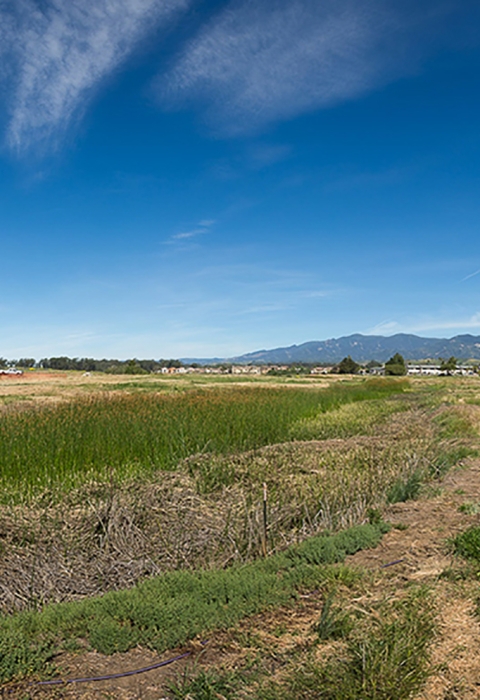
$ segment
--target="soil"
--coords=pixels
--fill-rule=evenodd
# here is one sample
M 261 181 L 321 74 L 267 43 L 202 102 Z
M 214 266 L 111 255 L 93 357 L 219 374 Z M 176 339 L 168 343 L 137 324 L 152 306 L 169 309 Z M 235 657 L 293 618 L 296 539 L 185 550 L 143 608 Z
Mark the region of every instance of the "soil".
M 395 525 L 377 548 L 361 552 L 347 559 L 347 564 L 372 570 L 374 587 L 368 593 L 373 598 L 397 595 L 412 582 L 424 582 L 434 586 L 438 615 L 438 630 L 432 646 L 433 673 L 417 700 L 471 700 L 480 698 L 480 622 L 473 608 L 479 584 L 439 575 L 455 566 L 454 559 L 448 548 L 448 540 L 471 525 L 479 523 L 480 517 L 458 509 L 464 504 L 480 504 L 480 460 L 451 471 L 434 492 L 425 493 L 418 500 L 389 506 L 384 518 Z M 253 654 L 263 654 L 273 676 L 281 673 L 282 657 L 308 644 L 312 637 L 312 626 L 318 617 L 324 601 L 317 590 L 301 597 L 294 607 L 266 612 L 245 620 L 234 629 L 213 634 L 206 644 L 197 639 L 181 649 L 173 649 L 160 656 L 142 648 L 107 657 L 95 652 L 64 655 L 56 661 L 63 679 L 80 678 L 119 673 L 145 667 L 187 652 L 190 656 L 165 667 L 123 678 L 50 687 L 28 686 L 4 687 L 2 698 L 104 698 L 158 700 L 169 697 L 168 682 L 195 668 L 233 669 L 242 667 Z

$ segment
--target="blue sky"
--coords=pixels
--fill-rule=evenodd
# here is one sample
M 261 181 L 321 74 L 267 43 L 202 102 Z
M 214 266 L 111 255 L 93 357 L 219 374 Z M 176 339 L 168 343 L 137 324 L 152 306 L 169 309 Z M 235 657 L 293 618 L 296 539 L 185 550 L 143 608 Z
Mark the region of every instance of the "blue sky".
M 351 334 L 410 332 L 447 338 L 460 333 L 480 334 L 480 84 L 480 5 L 469 0 L 234 0 L 8 0 L 0 5 L 0 222 L 2 273 L 0 277 L 0 355 L 11 357 L 66 355 L 104 357 L 225 357 L 250 351 Z

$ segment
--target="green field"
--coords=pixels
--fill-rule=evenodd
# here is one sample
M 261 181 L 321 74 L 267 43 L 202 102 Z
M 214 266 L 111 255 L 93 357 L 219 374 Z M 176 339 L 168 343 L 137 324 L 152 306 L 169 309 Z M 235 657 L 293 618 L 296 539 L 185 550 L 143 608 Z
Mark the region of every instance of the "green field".
M 0 422 L 0 482 L 4 496 L 24 498 L 48 490 L 68 490 L 86 482 L 150 475 L 156 470 L 174 470 L 180 461 L 192 455 L 202 453 L 225 454 L 236 453 L 298 437 L 292 430 L 298 423 L 298 436 L 301 440 L 306 427 L 320 415 L 348 403 L 384 398 L 405 391 L 406 383 L 371 380 L 321 389 L 277 388 L 263 387 L 234 388 L 214 386 L 203 390 L 193 389 L 162 393 L 154 392 L 113 394 L 105 396 L 94 394 L 54 406 L 37 407 L 33 410 L 13 410 L 3 413 Z

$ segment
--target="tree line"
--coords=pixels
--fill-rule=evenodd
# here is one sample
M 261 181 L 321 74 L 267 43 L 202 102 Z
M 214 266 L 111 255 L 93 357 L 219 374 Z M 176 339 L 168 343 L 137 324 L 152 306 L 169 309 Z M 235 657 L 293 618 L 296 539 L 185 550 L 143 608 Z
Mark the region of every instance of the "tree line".
M 56 370 L 96 371 L 115 374 L 145 374 L 159 371 L 163 368 L 177 368 L 183 366 L 181 361 L 176 359 L 148 359 L 144 360 L 135 358 L 126 360 L 110 359 L 78 358 L 72 358 L 66 356 L 43 358 L 37 361 L 33 358 L 24 358 L 9 360 L 0 357 L 0 368 L 15 367 L 26 369 L 32 368 Z
M 110 359 L 78 358 L 71 358 L 67 356 L 58 357 L 43 358 L 38 361 L 34 358 L 22 358 L 9 360 L 0 356 L 0 369 L 9 367 L 45 369 L 61 371 L 74 370 L 86 372 L 95 371 L 114 374 L 145 374 L 158 372 L 165 368 L 178 368 L 184 366 L 179 359 L 139 359 L 135 358 L 126 360 Z M 363 369 L 371 370 L 376 367 L 383 367 L 379 361 L 372 360 L 364 365 L 358 363 L 348 355 L 330 370 L 334 373 L 343 374 L 357 374 Z M 269 370 L 268 374 L 278 375 L 299 374 L 310 374 L 312 367 L 327 366 L 326 363 L 316 363 L 303 362 L 290 364 L 286 369 L 274 367 Z M 404 358 L 400 353 L 396 353 L 384 365 L 385 376 L 402 376 L 407 374 L 407 366 Z M 454 356 L 446 360 L 440 359 L 440 370 L 448 374 L 453 373 L 457 367 L 457 360 Z M 232 368 L 231 363 L 223 363 L 214 365 L 228 373 Z M 196 362 L 190 366 L 197 367 Z

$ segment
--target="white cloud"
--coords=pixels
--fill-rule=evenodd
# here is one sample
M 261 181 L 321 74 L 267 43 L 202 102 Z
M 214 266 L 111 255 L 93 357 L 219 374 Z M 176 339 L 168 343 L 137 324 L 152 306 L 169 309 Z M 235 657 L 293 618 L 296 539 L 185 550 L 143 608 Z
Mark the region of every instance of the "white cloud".
M 463 333 L 471 330 L 480 329 L 480 312 L 476 312 L 469 316 L 465 317 L 447 318 L 448 317 L 436 318 L 426 318 L 422 320 L 413 320 L 410 322 L 400 323 L 396 321 L 384 321 L 364 332 L 368 335 L 390 335 L 400 333 L 412 333 L 416 334 L 446 331 L 457 331 L 457 333 Z
M 74 116 L 80 112 L 97 85 L 123 61 L 148 31 L 169 20 L 176 11 L 186 8 L 190 0 L 45 0 L 17 0 L 13 9 L 0 8 L 0 54 L 4 68 L 0 77 L 8 80 L 7 101 L 10 116 L 7 131 L 7 145 L 20 153 L 32 146 L 47 142 L 50 146 L 66 129 Z
M 465 330 L 477 329 L 480 328 L 480 312 L 477 312 L 466 318 L 442 319 L 427 321 L 423 323 L 419 323 L 412 327 L 412 332 L 442 330 L 457 330 L 461 332 Z
M 168 242 L 172 242 L 182 240 L 187 240 L 198 236 L 207 233 L 211 226 L 217 222 L 213 219 L 204 219 L 206 220 L 201 220 L 195 228 L 172 235 Z
M 205 233 L 207 229 L 203 228 L 194 229 L 187 231 L 178 233 L 173 235 L 171 239 L 178 240 L 189 239 Z
M 157 81 L 158 93 L 164 104 L 177 106 L 190 99 L 207 101 L 207 120 L 226 135 L 254 131 L 275 120 L 289 118 L 306 111 L 329 106 L 361 95 L 411 70 L 422 44 L 417 42 L 411 47 L 410 40 L 421 22 L 416 8 L 408 2 L 381 0 L 322 0 L 234 0 L 189 42 L 169 72 Z M 432 5 L 429 0 L 422 9 Z
M 477 270 L 461 279 L 460 282 L 463 282 L 480 274 L 480 269 Z

